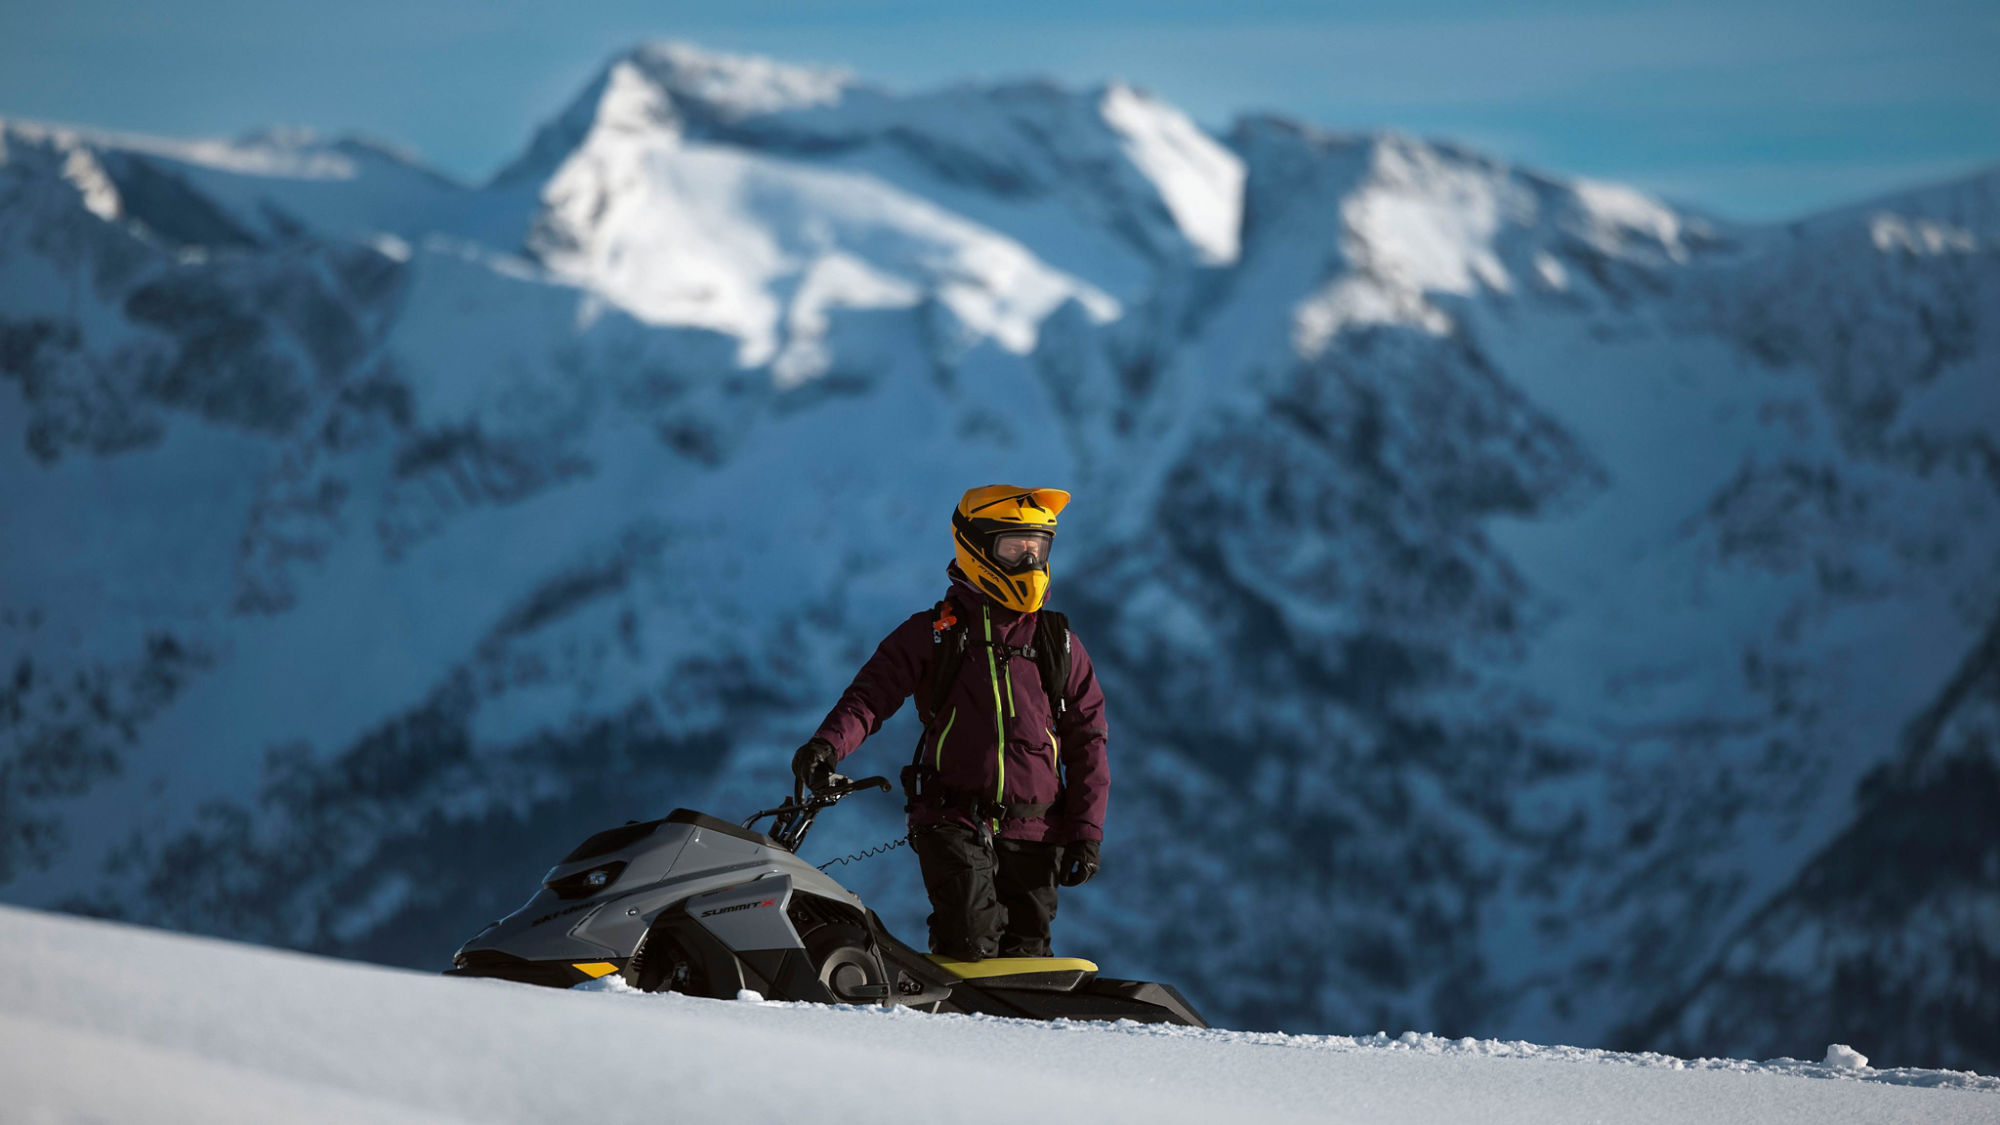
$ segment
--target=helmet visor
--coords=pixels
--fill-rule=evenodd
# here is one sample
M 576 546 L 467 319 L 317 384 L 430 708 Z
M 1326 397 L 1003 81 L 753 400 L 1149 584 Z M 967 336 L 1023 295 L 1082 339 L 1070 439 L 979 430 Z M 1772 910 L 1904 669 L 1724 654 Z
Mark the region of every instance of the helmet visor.
M 993 553 L 995 560 L 1008 570 L 1047 569 L 1053 536 L 1045 531 L 1021 531 L 1000 534 L 993 540 Z

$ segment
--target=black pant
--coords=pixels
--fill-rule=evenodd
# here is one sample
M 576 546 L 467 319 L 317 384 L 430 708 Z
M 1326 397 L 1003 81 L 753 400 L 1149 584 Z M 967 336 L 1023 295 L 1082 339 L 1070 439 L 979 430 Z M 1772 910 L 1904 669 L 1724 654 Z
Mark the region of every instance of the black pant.
M 1050 956 L 1050 931 L 1057 909 L 1057 880 L 1061 845 L 996 839 L 966 825 L 946 824 L 913 830 L 909 845 L 917 855 L 932 911 L 928 919 L 931 951 L 966 961 L 995 956 Z

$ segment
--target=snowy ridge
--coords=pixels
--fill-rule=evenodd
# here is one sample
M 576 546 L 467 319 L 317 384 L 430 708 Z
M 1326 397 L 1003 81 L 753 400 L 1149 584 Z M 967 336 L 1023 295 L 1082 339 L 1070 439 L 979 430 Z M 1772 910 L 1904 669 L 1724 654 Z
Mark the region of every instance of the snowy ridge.
M 1865 224 L 1878 249 L 1902 249 L 1912 253 L 1967 252 L 1991 248 L 2000 238 L 2000 168 L 1926 187 L 1888 194 L 1867 202 L 1816 216 L 1801 226 L 1808 229 Z
M 1465 1119 L 1545 1125 L 1601 1120 L 1613 1105 L 1620 1120 L 1639 1122 L 1989 1122 L 2000 1081 L 1968 1073 L 1871 1070 L 1851 1057 L 1848 1065 L 1677 1059 L 1418 1036 L 1352 1039 L 1025 1021 L 643 995 L 614 982 L 566 992 L 373 968 L 0 908 L 0 1069 L 13 1109 L 36 1121 L 139 1115 L 149 1120 L 430 1120 L 540 1121 L 584 1115 L 610 1120 L 650 1120 L 665 1112 L 692 1119 L 781 1120 L 808 1104 L 816 1120 L 973 1121 L 991 1108 L 937 1095 L 931 1075 L 1012 1090 L 1031 1072 L 1033 1096 L 1065 1115 L 1096 1121 L 1205 1121 L 1227 1112 L 1268 1120 L 1427 1122 Z
M 180 141 L 0 119 L 0 153 L 13 152 L 16 159 L 36 150 L 65 153 L 73 181 L 86 188 L 87 206 L 103 220 L 136 222 L 156 239 L 197 250 L 283 245 L 310 235 L 362 240 L 384 233 L 416 237 L 465 204 L 468 190 L 391 146 L 358 137 L 324 138 L 308 130 L 267 130 L 234 140 Z
M 1239 160 L 1171 106 L 1120 85 L 1080 94 L 1037 82 L 899 95 L 825 71 L 785 67 L 668 44 L 647 45 L 616 59 L 497 182 L 547 179 L 595 137 L 636 145 L 670 138 L 689 147 L 714 144 L 785 163 L 855 172 L 932 201 L 1028 246 L 1054 264 L 1126 298 L 1155 267 L 1187 256 L 1216 264 L 1232 258 L 1242 176 Z
M 1734 228 L 1617 187 L 1529 171 L 1449 145 L 1252 118 L 1216 142 L 1168 105 L 1117 84 L 1079 92 L 1033 81 L 896 94 L 834 72 L 655 46 L 624 53 L 490 185 L 449 185 L 390 153 L 282 134 L 207 147 L 5 124 L 0 147 L 0 536 L 30 548 L 0 553 L 0 871 L 6 899 L 407 965 L 429 967 L 591 830 L 687 805 L 730 816 L 766 803 L 796 746 L 887 626 L 937 596 L 944 512 L 969 480 L 1047 480 L 1075 491 L 1056 588 L 1107 681 L 1120 779 L 1105 875 L 1063 903 L 1066 943 L 1176 984 L 1229 1025 L 1357 1033 L 1380 1027 L 1738 1056 L 1805 1055 L 1842 1041 L 1889 1065 L 1999 1066 L 1999 1023 L 1945 966 L 2000 964 L 1992 818 L 1925 815 L 1943 788 L 1974 795 L 1990 733 L 1974 673 L 2000 610 L 2000 262 L 1981 234 L 1992 175 L 1781 227 Z M 922 925 L 911 871 L 887 860 L 854 871 L 857 888 L 906 935 Z M 897 834 L 889 798 L 823 826 L 813 845 L 835 855 Z M 1897 989 L 1833 996 L 1811 986 L 1838 965 L 1893 966 Z M 1944 856 L 1920 887 L 1869 854 L 1877 839 Z M 865 753 L 887 773 L 916 735 L 901 715 Z M 1949 783 L 1901 766 L 1919 744 L 1955 766 Z M 1783 1019 L 1755 981 L 1798 1001 Z
M 852 83 L 849 74 L 838 69 L 783 64 L 765 58 L 706 51 L 686 43 L 668 41 L 643 45 L 628 58 L 678 104 L 699 106 L 703 116 L 722 121 L 739 121 L 745 118 L 836 103 Z
M 855 83 L 837 72 L 784 66 L 667 43 L 644 46 L 615 61 L 495 182 L 499 197 L 511 186 L 540 184 L 524 233 L 528 249 L 558 274 L 652 323 L 700 326 L 736 335 L 744 365 L 772 363 L 788 383 L 827 373 L 827 324 L 844 309 L 908 308 L 932 301 L 954 324 L 949 333 L 968 342 L 990 339 L 1017 353 L 1033 347 L 1036 324 L 1063 302 L 1078 300 L 1100 321 L 1110 319 L 1166 265 L 1225 262 L 1233 256 L 1242 170 L 1236 159 L 1175 110 L 1120 86 L 1087 98 L 1040 85 L 903 97 Z
M 1057 303 L 1078 298 L 1105 320 L 1117 313 L 1117 303 L 1092 285 L 1049 269 L 1026 248 L 868 176 L 777 161 L 725 147 L 685 142 L 674 131 L 634 132 L 613 124 L 629 115 L 608 112 L 548 182 L 528 245 L 556 272 L 649 322 L 700 327 L 729 333 L 742 340 L 740 364 L 774 364 L 782 379 L 794 383 L 827 372 L 824 338 L 830 316 L 842 309 L 909 308 L 933 299 L 975 338 L 991 338 L 1017 353 L 1032 348 L 1035 326 Z M 631 71 L 614 67 L 605 105 L 651 97 L 651 87 L 628 89 Z

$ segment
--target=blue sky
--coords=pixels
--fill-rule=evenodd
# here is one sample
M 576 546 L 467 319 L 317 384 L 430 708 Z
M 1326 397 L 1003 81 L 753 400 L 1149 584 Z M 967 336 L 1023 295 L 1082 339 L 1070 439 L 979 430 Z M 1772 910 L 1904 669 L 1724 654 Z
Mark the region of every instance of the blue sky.
M 1459 140 L 1520 163 L 1629 182 L 1734 218 L 1779 218 L 2000 162 L 2000 2 L 1953 0 L 1696 3 L 1257 3 L 875 0 L 831 5 L 800 0 L 574 0 L 564 4 L 501 0 L 181 0 L 177 3 L 7 0 L 0 4 L 0 115 L 175 135 L 230 135 L 271 123 L 366 133 L 407 145 L 450 174 L 476 181 L 496 169 L 616 51 L 646 38 L 675 37 L 719 48 L 839 64 L 892 88 L 913 89 L 966 78 L 1047 75 L 1079 86 L 1119 77 L 1162 95 L 1218 130 L 1242 113 L 1273 112 L 1340 129 L 1386 127 Z

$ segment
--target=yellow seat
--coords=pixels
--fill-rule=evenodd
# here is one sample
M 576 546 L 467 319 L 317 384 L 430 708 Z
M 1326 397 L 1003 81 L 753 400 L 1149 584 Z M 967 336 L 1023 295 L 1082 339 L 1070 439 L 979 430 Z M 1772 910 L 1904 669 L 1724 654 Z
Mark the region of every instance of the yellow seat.
M 1079 958 L 1055 957 L 1033 957 L 989 958 L 978 961 L 961 961 L 937 954 L 930 954 L 928 959 L 961 979 L 975 979 L 1026 974 L 1061 972 L 1082 972 L 1095 973 L 1098 967 L 1093 962 Z

